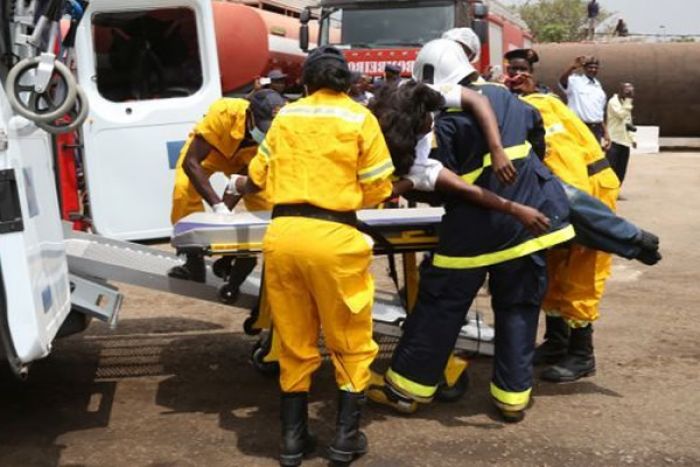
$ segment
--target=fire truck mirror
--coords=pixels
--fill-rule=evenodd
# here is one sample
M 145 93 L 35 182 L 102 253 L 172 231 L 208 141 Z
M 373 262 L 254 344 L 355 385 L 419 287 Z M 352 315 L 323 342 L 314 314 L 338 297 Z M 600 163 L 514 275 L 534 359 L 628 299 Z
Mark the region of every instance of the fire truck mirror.
M 479 19 L 482 20 L 487 18 L 489 10 L 487 5 L 483 3 L 479 2 L 473 4 L 473 15 L 475 19 Z
M 481 42 L 483 44 L 487 44 L 489 37 L 489 25 L 488 21 L 480 19 L 475 19 L 472 24 L 472 28 Z
M 299 46 L 302 51 L 307 52 L 309 48 L 309 31 L 308 24 L 301 24 L 299 32 Z
M 308 24 L 311 18 L 311 12 L 309 8 L 304 8 L 300 14 L 300 24 L 301 24 L 299 32 L 299 46 L 302 51 L 307 52 L 309 47 L 309 29 Z

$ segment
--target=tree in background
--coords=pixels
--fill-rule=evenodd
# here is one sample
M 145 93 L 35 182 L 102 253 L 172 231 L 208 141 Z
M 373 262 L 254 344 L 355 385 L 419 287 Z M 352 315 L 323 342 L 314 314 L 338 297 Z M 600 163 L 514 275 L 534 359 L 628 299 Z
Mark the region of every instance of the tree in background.
M 519 13 L 522 18 L 527 24 L 538 41 L 543 42 L 561 42 L 578 41 L 586 38 L 588 22 L 587 13 L 587 0 L 528 0 L 522 5 L 515 5 L 511 7 Z M 601 24 L 612 14 L 601 7 L 596 23 Z

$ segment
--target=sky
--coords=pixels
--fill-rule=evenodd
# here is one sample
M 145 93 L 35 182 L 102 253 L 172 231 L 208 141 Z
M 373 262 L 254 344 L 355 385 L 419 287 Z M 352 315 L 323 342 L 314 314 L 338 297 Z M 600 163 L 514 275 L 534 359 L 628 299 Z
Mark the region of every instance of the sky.
M 618 13 L 627 22 L 630 33 L 653 34 L 662 34 L 664 29 L 659 26 L 665 26 L 665 33 L 669 35 L 684 34 L 693 34 L 700 35 L 700 0 L 598 0 L 602 7 L 610 11 Z M 524 4 L 526 0 L 500 0 L 506 4 Z

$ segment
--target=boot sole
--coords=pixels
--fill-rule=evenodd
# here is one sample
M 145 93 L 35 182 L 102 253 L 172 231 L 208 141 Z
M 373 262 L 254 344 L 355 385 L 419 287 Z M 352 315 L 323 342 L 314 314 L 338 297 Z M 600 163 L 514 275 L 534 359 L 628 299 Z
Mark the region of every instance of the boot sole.
M 303 458 L 311 454 L 315 451 L 316 447 L 316 442 L 314 441 L 304 448 L 303 452 L 296 454 L 281 454 L 279 457 L 279 463 L 281 467 L 296 467 L 302 464 Z
M 554 383 L 571 383 L 575 382 L 580 379 L 593 376 L 596 374 L 596 369 L 591 370 L 584 373 L 572 376 L 567 376 L 559 378 L 550 378 L 542 377 L 543 380 Z
M 369 450 L 365 449 L 358 451 L 342 451 L 329 447 L 328 450 L 328 456 L 330 461 L 341 465 L 348 464 L 357 458 L 367 453 Z

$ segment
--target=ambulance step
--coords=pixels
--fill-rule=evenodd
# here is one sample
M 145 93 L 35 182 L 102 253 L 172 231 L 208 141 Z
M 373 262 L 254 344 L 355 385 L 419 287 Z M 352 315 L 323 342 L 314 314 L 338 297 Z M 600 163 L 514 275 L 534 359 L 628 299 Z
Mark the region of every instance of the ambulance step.
M 105 322 L 113 329 L 116 327 L 119 312 L 122 304 L 123 296 L 116 287 L 112 286 L 100 279 L 81 276 L 72 272 L 69 276 L 71 291 L 71 301 L 72 309 Z

